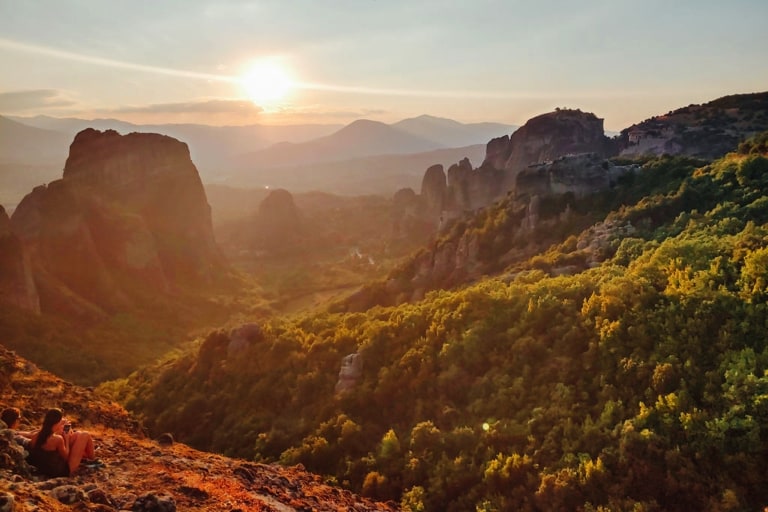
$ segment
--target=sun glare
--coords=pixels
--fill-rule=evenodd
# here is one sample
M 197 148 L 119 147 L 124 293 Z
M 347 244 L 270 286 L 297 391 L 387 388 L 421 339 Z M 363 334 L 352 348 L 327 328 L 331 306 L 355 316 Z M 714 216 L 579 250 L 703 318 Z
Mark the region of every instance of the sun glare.
M 241 76 L 240 83 L 245 93 L 252 102 L 259 106 L 266 108 L 277 104 L 286 97 L 293 87 L 293 82 L 290 75 L 284 66 L 276 59 L 263 59 L 252 63 Z

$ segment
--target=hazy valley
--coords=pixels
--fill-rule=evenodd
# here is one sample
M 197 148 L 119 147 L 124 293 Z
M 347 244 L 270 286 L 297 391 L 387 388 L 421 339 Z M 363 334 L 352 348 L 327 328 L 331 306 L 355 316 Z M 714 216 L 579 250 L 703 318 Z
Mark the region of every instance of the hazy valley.
M 766 264 L 768 251 L 768 92 L 728 96 L 639 121 L 609 138 L 598 114 L 565 108 L 535 116 L 520 127 L 487 123 L 465 124 L 426 115 L 391 124 L 362 120 L 346 125 L 212 127 L 199 125 L 140 126 L 108 120 L 1 117 L 0 188 L 8 207 L 0 212 L 0 344 L 18 354 L 3 353 L 3 405 L 19 405 L 34 420 L 55 400 L 40 389 L 66 386 L 79 391 L 69 402 L 100 435 L 119 438 L 132 456 L 154 449 L 151 476 L 135 478 L 141 492 L 163 489 L 190 510 L 208 510 L 222 496 L 201 478 L 162 480 L 155 469 L 204 456 L 181 444 L 165 455 L 148 440 L 168 431 L 178 442 L 212 453 L 206 469 L 240 501 L 220 510 L 335 510 L 345 506 L 359 510 L 758 510 L 768 505 L 768 373 Z M 130 494 L 111 484 L 105 508 L 81 499 L 88 510 L 119 510 Z M 29 500 L 41 492 L 25 480 L 15 493 Z M 120 456 L 112 444 L 103 453 L 117 467 Z M 83 401 L 114 409 L 91 414 Z M 40 510 L 58 510 L 46 496 Z M 72 382 L 64 385 L 35 365 Z M 130 482 L 130 470 L 112 474 Z M 77 385 L 97 387 L 88 396 Z M 282 492 L 297 481 L 295 495 Z

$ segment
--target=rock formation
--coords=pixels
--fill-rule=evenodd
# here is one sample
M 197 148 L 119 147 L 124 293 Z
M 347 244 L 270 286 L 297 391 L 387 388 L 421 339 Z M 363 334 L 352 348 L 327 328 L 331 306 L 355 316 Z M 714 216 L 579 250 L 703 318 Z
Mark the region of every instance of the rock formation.
M 279 252 L 295 246 L 300 239 L 303 231 L 301 219 L 292 195 L 285 189 L 276 189 L 263 199 L 259 206 L 255 221 L 254 232 L 254 244 L 257 249 L 273 252 Z
M 582 197 L 608 188 L 614 184 L 618 178 L 629 172 L 633 172 L 639 169 L 638 165 L 617 166 L 594 153 L 586 153 L 578 155 L 562 157 L 552 161 L 527 167 L 519 172 L 516 180 L 515 197 L 522 198 L 537 196 L 544 196 L 561 195 L 569 193 L 576 197 Z
M 618 140 L 621 156 L 632 157 L 662 155 L 684 155 L 707 159 L 718 158 L 733 150 L 741 141 L 768 129 L 768 92 L 726 96 L 701 105 L 691 105 L 651 118 L 622 130 Z
M 459 162 L 449 167 L 447 179 L 447 198 L 446 203 L 448 212 L 458 212 L 471 211 L 486 206 L 506 193 L 503 189 L 504 172 L 488 166 L 473 170 L 469 160 L 465 158 Z
M 515 189 L 517 174 L 528 166 L 553 160 L 563 156 L 584 153 L 595 153 L 604 157 L 609 153 L 610 140 L 604 135 L 603 120 L 590 113 L 585 113 L 580 110 L 558 109 L 558 110 L 532 118 L 510 136 L 504 148 L 505 139 L 495 139 L 488 144 L 486 159 L 481 166 L 503 171 L 503 182 L 494 199 L 504 195 L 507 191 Z
M 640 165 L 617 165 L 607 158 L 617 155 L 630 156 L 662 154 L 679 154 L 710 158 L 732 151 L 740 141 L 768 128 L 768 92 L 724 97 L 704 105 L 692 105 L 646 121 L 623 131 L 620 137 L 609 140 L 604 134 L 602 119 L 579 110 L 561 109 L 532 118 L 510 136 L 505 135 L 491 140 L 487 145 L 483 164 L 474 170 L 467 159 L 449 167 L 444 188 L 440 182 L 439 169 L 428 168 L 420 196 L 400 193 L 394 209 L 405 208 L 422 216 L 423 222 L 440 226 L 441 237 L 428 249 L 417 254 L 380 285 L 362 288 L 340 307 L 355 311 L 377 304 L 394 304 L 418 299 L 431 289 L 451 286 L 476 278 L 495 264 L 499 266 L 531 252 L 525 249 L 535 231 L 540 239 L 547 239 L 543 231 L 573 217 L 570 202 L 613 187 L 624 174 L 640 172 Z M 476 233 L 486 231 L 486 225 L 472 225 L 474 212 L 503 199 L 505 214 L 496 217 L 507 219 L 494 227 L 494 235 L 481 240 Z M 606 251 L 600 245 L 610 236 L 597 236 L 583 248 L 587 266 L 599 262 Z M 443 205 L 438 218 L 435 212 L 435 205 Z M 441 201 L 439 190 L 446 191 Z M 449 222 L 461 218 L 461 223 Z
M 399 191 L 394 205 L 402 211 L 394 217 L 402 222 L 406 210 L 439 227 L 443 238 L 435 242 L 429 249 L 416 254 L 409 263 L 390 277 L 383 286 L 364 288 L 350 296 L 345 306 L 349 310 L 357 310 L 376 303 L 393 304 L 421 299 L 428 290 L 452 286 L 475 279 L 516 256 L 512 244 L 525 245 L 529 234 L 542 225 L 542 202 L 559 197 L 580 198 L 613 186 L 621 175 L 637 170 L 637 166 L 618 166 L 604 158 L 615 153 L 612 142 L 604 135 L 602 119 L 579 110 L 559 109 L 530 120 L 510 136 L 502 136 L 488 142 L 484 163 L 475 170 L 467 158 L 449 167 L 446 177 L 441 166 L 431 166 L 425 174 L 420 195 Z M 495 226 L 493 238 L 486 236 L 487 228 L 482 225 L 447 233 L 459 218 L 471 224 L 474 212 L 502 200 L 506 201 L 504 220 Z M 570 213 L 566 202 L 558 215 L 545 221 L 550 224 Z
M 28 254 L 21 241 L 11 230 L 10 220 L 4 208 L 0 205 L 0 301 L 36 313 L 40 313 L 40 301 L 34 281 Z
M 612 180 L 609 169 L 596 167 L 602 165 L 603 159 L 614 151 L 611 141 L 604 135 L 603 120 L 592 114 L 577 110 L 559 109 L 553 112 L 534 117 L 510 136 L 505 135 L 491 140 L 487 145 L 485 161 L 475 170 L 467 157 L 449 167 L 446 176 L 441 165 L 430 166 L 425 173 L 417 207 L 412 207 L 413 201 L 405 201 L 405 195 L 395 202 L 395 221 L 400 221 L 404 216 L 402 208 L 409 208 L 425 221 L 439 227 L 448 226 L 448 221 L 470 212 L 487 206 L 511 193 L 513 197 L 525 196 L 533 185 L 548 188 L 537 193 L 564 193 L 570 191 L 578 195 L 603 188 Z M 551 172 L 536 166 L 558 160 L 560 168 L 569 167 L 569 172 L 557 170 Z M 562 163 L 564 157 L 577 157 L 585 153 L 591 156 L 569 161 L 567 165 Z M 580 174 L 579 166 L 587 162 L 590 167 Z M 520 173 L 524 173 L 522 184 L 518 183 Z
M 431 217 L 439 217 L 444 207 L 446 187 L 446 177 L 442 164 L 437 164 L 428 168 L 423 178 L 421 188 L 421 197 L 424 203 L 425 213 Z
M 376 502 L 325 483 L 322 477 L 308 473 L 302 466 L 285 467 L 243 461 L 195 450 L 180 442 L 160 443 L 148 438 L 136 420 L 114 402 L 105 401 L 91 389 L 80 388 L 36 368 L 0 345 L 0 366 L 3 370 L 0 380 L 0 408 L 17 407 L 22 410 L 25 421 L 21 428 L 30 429 L 40 424 L 47 408 L 54 404 L 62 404 L 69 418 L 91 433 L 99 447 L 97 454 L 104 465 L 99 470 L 81 466 L 76 476 L 48 479 L 30 475 L 29 468 L 23 460 L 21 447 L 13 442 L 8 430 L 0 429 L 0 505 L 13 506 L 4 510 L 61 512 L 74 510 L 112 512 L 123 510 L 146 511 L 206 510 L 212 512 L 291 510 L 343 510 L 393 512 L 400 509 L 393 503 Z
M 227 346 L 227 358 L 230 359 L 247 350 L 249 346 L 263 339 L 264 335 L 262 329 L 258 324 L 248 323 L 235 328 L 230 332 L 229 343 Z
M 199 175 L 190 158 L 186 144 L 163 135 L 134 133 L 123 136 L 112 130 L 102 132 L 87 128 L 76 136 L 71 146 L 62 179 L 37 187 L 21 201 L 11 217 L 11 229 L 28 249 L 43 311 L 56 311 L 85 315 L 98 315 L 131 305 L 138 292 L 147 291 L 166 293 L 181 285 L 207 282 L 223 269 L 224 264 L 214 240 L 210 211 Z
M 352 390 L 358 382 L 362 376 L 363 364 L 363 355 L 359 353 L 354 353 L 348 355 L 343 358 L 335 387 L 335 393 L 342 394 Z
M 394 195 L 392 201 L 392 237 L 394 240 L 405 238 L 414 231 L 421 217 L 421 201 L 419 196 L 410 188 L 404 188 L 397 191 Z

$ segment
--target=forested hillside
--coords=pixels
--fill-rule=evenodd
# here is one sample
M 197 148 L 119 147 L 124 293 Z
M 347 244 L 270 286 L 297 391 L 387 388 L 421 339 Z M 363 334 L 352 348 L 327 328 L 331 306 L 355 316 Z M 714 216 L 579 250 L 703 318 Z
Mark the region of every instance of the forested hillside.
M 275 319 L 252 327 L 251 342 L 235 346 L 228 331 L 212 332 L 195 352 L 108 386 L 156 432 L 168 431 L 195 447 L 258 460 L 301 464 L 367 496 L 400 501 L 406 510 L 446 511 L 493 510 L 758 510 L 768 505 L 768 249 L 768 134 L 761 135 L 725 157 L 706 165 L 680 158 L 653 159 L 607 194 L 593 197 L 593 212 L 612 210 L 603 221 L 632 228 L 613 232 L 598 264 L 589 265 L 576 233 L 563 229 L 560 240 L 530 260 L 515 262 L 493 276 L 459 289 L 429 292 L 423 301 L 353 313 L 325 313 L 291 319 Z M 363 355 L 363 373 L 352 390 L 340 395 L 334 392 L 341 359 L 352 352 Z M 484 212 L 485 219 L 504 218 L 504 202 Z M 495 222 L 483 222 L 487 240 L 495 240 Z

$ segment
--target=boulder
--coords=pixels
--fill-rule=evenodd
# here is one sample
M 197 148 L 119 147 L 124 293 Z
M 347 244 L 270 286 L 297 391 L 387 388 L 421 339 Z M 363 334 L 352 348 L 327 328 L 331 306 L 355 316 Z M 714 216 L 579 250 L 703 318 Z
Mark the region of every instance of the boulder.
M 354 388 L 354 387 L 362 376 L 363 364 L 363 356 L 359 353 L 354 353 L 346 356 L 342 359 L 341 367 L 339 372 L 338 379 L 335 389 L 337 394 L 342 394 L 349 391 Z
M 76 503 L 81 503 L 86 501 L 87 499 L 85 492 L 80 488 L 74 485 L 63 485 L 53 488 L 50 492 L 51 495 L 60 502 L 66 505 L 73 505 Z
M 263 332 L 261 328 L 258 324 L 248 323 L 232 330 L 229 337 L 229 343 L 227 346 L 227 358 L 230 359 L 245 351 L 254 343 L 263 339 Z
M 14 495 L 10 493 L 6 492 L 0 492 L 0 512 L 13 512 L 15 508 L 15 502 Z
M 153 493 L 149 493 L 136 499 L 131 508 L 132 512 L 176 512 L 176 501 L 171 495 L 158 495 Z

